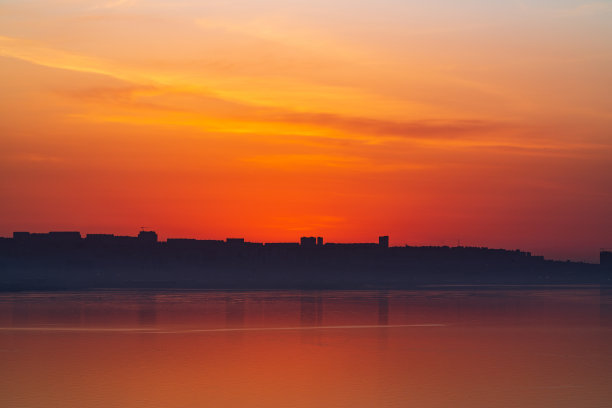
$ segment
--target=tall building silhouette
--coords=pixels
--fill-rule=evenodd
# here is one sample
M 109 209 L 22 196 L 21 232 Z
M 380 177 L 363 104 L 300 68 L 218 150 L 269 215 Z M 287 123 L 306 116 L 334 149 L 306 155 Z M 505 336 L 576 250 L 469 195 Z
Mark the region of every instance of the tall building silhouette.
M 158 236 L 156 232 L 154 231 L 147 231 L 141 230 L 138 235 L 138 239 L 142 242 L 157 242 L 158 240 Z
M 300 245 L 306 247 L 312 247 L 316 246 L 316 238 L 314 237 L 301 237 L 300 240 Z
M 382 247 L 388 248 L 389 246 L 389 236 L 379 236 L 379 246 Z

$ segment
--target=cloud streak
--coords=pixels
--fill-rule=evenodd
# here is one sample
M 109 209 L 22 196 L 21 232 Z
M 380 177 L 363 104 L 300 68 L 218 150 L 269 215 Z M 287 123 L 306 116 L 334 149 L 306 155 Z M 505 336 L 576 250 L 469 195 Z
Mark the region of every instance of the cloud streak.
M 410 121 L 404 122 L 384 120 L 362 117 L 348 117 L 326 113 L 289 113 L 277 116 L 278 120 L 294 123 L 315 124 L 321 126 L 337 129 L 350 133 L 373 135 L 384 137 L 397 137 L 413 139 L 430 138 L 448 138 L 453 139 L 467 136 L 473 137 L 479 134 L 492 132 L 510 128 L 510 125 L 477 119 L 443 120 L 434 121 L 430 120 Z

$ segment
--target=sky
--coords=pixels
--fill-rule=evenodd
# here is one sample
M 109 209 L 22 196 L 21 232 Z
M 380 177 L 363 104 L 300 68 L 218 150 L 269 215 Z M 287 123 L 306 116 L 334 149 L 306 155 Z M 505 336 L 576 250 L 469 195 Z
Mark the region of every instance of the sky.
M 241 236 L 251 241 L 297 241 L 300 236 L 321 236 L 332 242 L 376 242 L 379 235 L 390 235 L 391 245 L 463 245 L 526 250 L 549 258 L 598 262 L 599 250 L 612 246 L 612 1 L 544 0 L 522 1 L 301 0 L 148 1 L 0 0 L 0 236 L 11 236 L 13 231 L 79 230 L 84 233 L 136 234 L 141 227 L 156 230 L 161 236 L 212 239 Z

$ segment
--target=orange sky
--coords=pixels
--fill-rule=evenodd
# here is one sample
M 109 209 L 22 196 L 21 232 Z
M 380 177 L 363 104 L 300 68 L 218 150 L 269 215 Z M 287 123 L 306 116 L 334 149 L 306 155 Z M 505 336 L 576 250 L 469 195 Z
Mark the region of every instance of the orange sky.
M 393 245 L 461 244 L 524 249 L 553 258 L 597 261 L 599 248 L 612 246 L 612 2 L 546 1 L 503 5 L 477 0 L 461 3 L 442 0 L 427 5 L 410 1 L 292 1 L 268 0 L 198 2 L 49 0 L 45 1 L 2 1 L 0 14 L 0 235 L 9 236 L 15 230 L 72 230 L 136 234 L 141 225 L 156 229 L 162 237 L 222 238 L 239 235 L 254 241 L 295 241 L 302 235 L 323 235 L 327 241 L 375 241 L 380 234 L 389 234 Z

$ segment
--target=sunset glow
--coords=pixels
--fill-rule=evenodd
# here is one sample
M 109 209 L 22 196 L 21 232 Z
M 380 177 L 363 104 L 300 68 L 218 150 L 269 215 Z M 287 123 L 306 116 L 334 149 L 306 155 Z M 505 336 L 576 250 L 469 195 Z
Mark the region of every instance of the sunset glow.
M 379 235 L 391 235 L 391 245 L 470 245 L 521 249 L 552 258 L 597 261 L 600 248 L 612 246 L 612 2 L 575 0 L 518 2 L 455 1 L 286 1 L 274 0 L 206 1 L 76 0 L 0 1 L 0 237 L 16 231 L 78 230 L 84 233 L 136 234 L 141 225 L 155 230 L 163 237 L 223 238 L 238 235 L 252 241 L 297 241 L 302 234 L 324 236 L 327 241 L 375 241 Z

